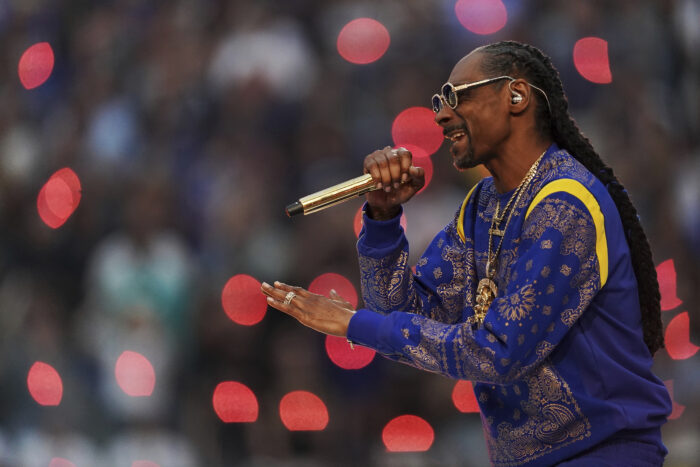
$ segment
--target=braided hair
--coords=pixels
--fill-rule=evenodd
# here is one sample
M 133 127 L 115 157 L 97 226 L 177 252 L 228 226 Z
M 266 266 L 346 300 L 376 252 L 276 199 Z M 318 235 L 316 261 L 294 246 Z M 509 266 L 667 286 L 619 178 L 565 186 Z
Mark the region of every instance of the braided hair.
M 559 147 L 565 149 L 599 179 L 607 188 L 620 214 L 627 241 L 630 247 L 631 259 L 638 285 L 644 341 L 652 355 L 660 348 L 664 347 L 663 328 L 660 313 L 660 295 L 657 277 L 650 246 L 635 209 L 626 190 L 620 183 L 610 167 L 605 164 L 593 148 L 590 142 L 581 132 L 569 112 L 568 104 L 559 75 L 549 57 L 533 46 L 513 41 L 503 41 L 482 47 L 477 50 L 483 54 L 482 67 L 483 71 L 494 75 L 509 75 L 523 78 L 543 90 L 548 97 L 552 115 L 543 98 L 536 92 L 537 106 L 535 112 L 537 129 L 541 135 L 551 137 Z

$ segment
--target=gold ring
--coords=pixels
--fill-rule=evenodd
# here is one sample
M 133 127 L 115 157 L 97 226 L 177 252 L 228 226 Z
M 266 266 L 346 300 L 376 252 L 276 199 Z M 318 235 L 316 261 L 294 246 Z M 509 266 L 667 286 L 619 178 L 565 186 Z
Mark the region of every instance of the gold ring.
M 291 291 L 287 293 L 283 302 L 286 305 L 290 305 L 291 301 L 296 297 L 296 293 L 292 291 Z

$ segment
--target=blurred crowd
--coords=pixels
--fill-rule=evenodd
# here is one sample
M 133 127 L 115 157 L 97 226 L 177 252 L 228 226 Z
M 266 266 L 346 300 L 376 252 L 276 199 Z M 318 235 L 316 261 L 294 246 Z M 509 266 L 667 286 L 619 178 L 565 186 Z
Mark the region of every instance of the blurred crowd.
M 700 0 L 597 0 L 590 1 L 504 0 L 509 16 L 505 28 L 486 37 L 466 31 L 455 17 L 453 0 L 320 1 L 0 0 L 0 184 L 0 466 L 46 466 L 53 456 L 84 466 L 128 466 L 139 458 L 167 466 L 280 465 L 484 465 L 487 460 L 478 414 L 459 414 L 449 397 L 455 382 L 377 358 L 367 369 L 347 371 L 334 366 L 325 354 L 322 337 L 270 309 L 260 325 L 240 326 L 228 319 L 221 307 L 221 292 L 228 279 L 238 273 L 305 286 L 325 271 L 343 274 L 359 289 L 353 218 L 362 203 L 359 199 L 309 217 L 287 219 L 283 206 L 303 195 L 359 174 L 365 154 L 391 144 L 391 121 L 408 106 L 426 106 L 457 60 L 477 46 L 506 38 L 532 43 L 551 56 L 561 75 L 575 119 L 633 196 L 657 262 L 674 258 L 682 307 L 663 313 L 664 324 L 681 311 L 690 312 L 690 340 L 700 345 L 700 54 Z M 448 223 L 470 186 L 484 174 L 480 171 L 456 172 L 444 147 L 431 157 L 435 168 L 431 185 L 406 206 L 407 230 L 414 262 L 436 232 Z M 669 466 L 694 465 L 700 446 L 700 356 L 674 362 L 661 350 L 654 366 L 661 379 L 674 380 L 675 400 L 686 407 L 682 416 L 664 426 Z M 82 201 L 73 216 L 59 229 L 48 228 L 37 215 L 36 194 L 52 173 L 63 167 L 73 168 L 82 182 Z M 360 16 L 382 21 L 392 36 L 388 52 L 375 63 L 354 66 L 338 54 L 335 41 L 342 26 Z M 331 422 L 323 432 L 289 432 L 280 421 L 277 407 L 283 394 L 298 389 L 313 391 L 327 404 Z M 435 428 L 435 444 L 425 453 L 390 454 L 381 442 L 381 429 L 391 418 L 408 412 L 422 417 Z M 211 408 L 214 386 L 224 380 L 241 381 L 254 391 L 260 404 L 260 418 L 251 424 L 223 424 Z M 151 397 L 129 398 L 114 382 L 114 361 L 124 349 L 146 354 L 157 374 L 156 387 Z M 570 58 L 575 41 L 588 35 L 607 39 L 613 82 L 601 86 L 584 80 Z M 42 40 L 52 44 L 56 64 L 47 83 L 25 91 L 16 74 L 21 52 Z M 50 363 L 61 375 L 65 394 L 58 407 L 39 406 L 27 391 L 27 371 L 35 360 Z

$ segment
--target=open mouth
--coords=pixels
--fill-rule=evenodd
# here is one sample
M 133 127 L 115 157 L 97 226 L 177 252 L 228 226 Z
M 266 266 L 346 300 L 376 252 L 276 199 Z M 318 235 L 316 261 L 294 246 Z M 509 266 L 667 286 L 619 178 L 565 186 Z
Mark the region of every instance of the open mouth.
M 452 142 L 456 142 L 460 140 L 466 136 L 466 131 L 462 129 L 457 129 L 452 131 L 445 134 L 445 138 L 452 141 Z

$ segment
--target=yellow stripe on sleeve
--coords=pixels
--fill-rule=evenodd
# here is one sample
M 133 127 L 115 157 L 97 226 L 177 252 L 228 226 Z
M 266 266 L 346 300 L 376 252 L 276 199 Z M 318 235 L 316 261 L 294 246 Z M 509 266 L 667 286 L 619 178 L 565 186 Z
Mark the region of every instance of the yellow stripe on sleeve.
M 572 179 L 560 179 L 551 182 L 544 186 L 537 194 L 529 206 L 525 216 L 525 220 L 537 204 L 551 194 L 558 192 L 566 192 L 578 198 L 585 206 L 589 212 L 594 222 L 596 233 L 596 254 L 598 259 L 600 272 L 600 289 L 604 286 L 607 280 L 608 274 L 608 256 L 607 241 L 605 229 L 604 218 L 598 202 L 589 190 L 584 185 L 577 181 Z
M 457 223 L 457 230 L 459 235 L 463 242 L 465 242 L 464 223 L 464 217 L 466 206 L 473 192 L 479 183 L 477 182 L 470 190 L 466 196 L 462 204 L 458 218 Z

